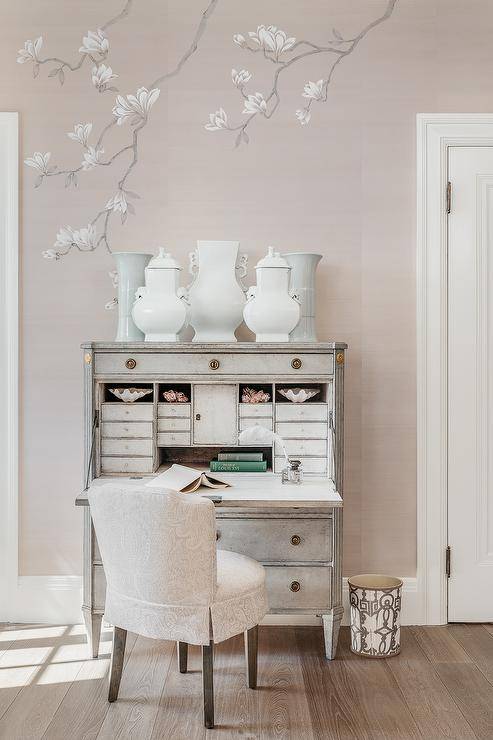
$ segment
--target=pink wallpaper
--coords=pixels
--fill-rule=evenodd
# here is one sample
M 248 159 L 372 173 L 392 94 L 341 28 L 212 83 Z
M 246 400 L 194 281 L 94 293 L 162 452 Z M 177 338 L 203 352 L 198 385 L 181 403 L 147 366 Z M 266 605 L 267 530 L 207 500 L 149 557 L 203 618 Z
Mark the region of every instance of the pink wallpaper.
M 415 574 L 415 113 L 420 112 L 490 112 L 492 107 L 493 8 L 489 0 L 336 0 L 295 3 L 224 0 L 179 2 L 163 0 L 13 3 L 3 0 L 0 90 L 0 109 L 20 111 L 22 159 L 29 163 L 21 166 L 22 400 L 20 556 L 23 574 L 69 574 L 81 572 L 81 515 L 72 504 L 82 482 L 82 382 L 80 341 L 114 338 L 116 313 L 103 309 L 114 293 L 108 274 L 114 267 L 109 249 L 153 251 L 166 244 L 184 265 L 196 239 L 239 239 L 252 265 L 271 243 L 283 251 L 308 250 L 323 253 L 318 286 L 318 323 L 320 338 L 348 341 L 345 572 L 386 571 L 404 576 Z

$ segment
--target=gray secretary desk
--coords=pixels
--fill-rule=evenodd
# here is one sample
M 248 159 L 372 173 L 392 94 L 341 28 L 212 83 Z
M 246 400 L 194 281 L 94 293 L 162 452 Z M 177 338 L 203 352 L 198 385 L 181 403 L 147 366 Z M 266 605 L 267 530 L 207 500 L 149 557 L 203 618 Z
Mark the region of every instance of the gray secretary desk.
M 218 547 L 251 556 L 265 565 L 270 610 L 272 614 L 319 615 L 323 624 L 327 659 L 335 656 L 342 613 L 342 508 L 344 431 L 343 388 L 346 344 L 334 343 L 288 343 L 276 344 L 122 343 L 91 342 L 82 345 L 85 381 L 85 488 L 115 481 L 128 486 L 144 484 L 147 479 L 174 462 L 207 468 L 209 460 L 221 451 L 239 451 L 238 432 L 256 423 L 275 431 L 284 439 L 288 456 L 302 460 L 306 482 L 300 486 L 280 485 L 280 472 L 285 463 L 278 445 L 250 448 L 263 452 L 268 465 L 268 473 L 232 474 L 233 487 L 218 492 L 224 497 L 216 506 Z M 105 599 L 106 580 L 85 492 L 75 502 L 84 507 L 83 612 L 93 656 L 97 657 Z M 151 392 L 132 404 L 120 402 L 109 388 L 136 386 Z M 293 387 L 314 388 L 318 394 L 301 405 L 290 402 L 278 391 Z M 242 403 L 243 387 L 253 387 L 269 393 L 270 402 L 263 404 Z M 169 389 L 180 390 L 189 398 L 188 403 L 166 403 L 162 393 Z

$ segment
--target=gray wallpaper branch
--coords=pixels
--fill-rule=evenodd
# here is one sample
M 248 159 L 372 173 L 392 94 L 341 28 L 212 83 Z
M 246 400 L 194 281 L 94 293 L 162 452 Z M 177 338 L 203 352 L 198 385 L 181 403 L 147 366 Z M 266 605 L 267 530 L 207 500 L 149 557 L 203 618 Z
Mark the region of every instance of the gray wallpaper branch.
M 89 30 L 83 37 L 78 61 L 72 63 L 55 56 L 42 58 L 43 37 L 27 40 L 19 51 L 17 61 L 21 64 L 31 64 L 34 77 L 38 76 L 43 65 L 54 65 L 48 74 L 64 85 L 66 72 L 74 73 L 91 63 L 90 76 L 91 84 L 98 94 L 117 93 L 112 109 L 112 117 L 95 138 L 92 122 L 76 123 L 67 136 L 83 150 L 76 167 L 61 167 L 53 163 L 50 152 L 37 152 L 23 161 L 36 172 L 34 187 L 40 187 L 49 177 L 64 177 L 66 188 L 77 187 L 83 173 L 103 167 L 115 168 L 120 160 L 128 161 L 115 177 L 114 189 L 106 203 L 84 227 L 74 228 L 68 225 L 59 228 L 53 247 L 42 251 L 45 258 L 58 260 L 73 249 L 92 252 L 102 244 L 111 254 L 110 240 L 112 219 L 118 214 L 123 224 L 135 211 L 135 200 L 140 197 L 126 185 L 139 159 L 139 140 L 148 122 L 150 112 L 160 95 L 160 85 L 178 74 L 197 49 L 208 23 L 220 0 L 211 0 L 201 15 L 194 37 L 172 70 L 160 75 L 146 87 L 140 87 L 135 93 L 122 95 L 115 83 L 119 76 L 108 63 L 110 44 L 107 29 L 131 13 L 133 0 L 126 0 L 120 12 L 94 31 Z M 310 121 L 313 103 L 327 101 L 329 87 L 337 67 L 357 46 L 368 33 L 391 16 L 398 0 L 387 0 L 385 12 L 367 25 L 355 37 L 347 38 L 337 29 L 332 29 L 331 38 L 323 45 L 307 40 L 298 40 L 275 26 L 260 25 L 246 37 L 241 34 L 234 34 L 232 41 L 246 53 L 261 55 L 273 68 L 272 84 L 267 94 L 247 92 L 246 86 L 253 78 L 248 69 L 232 70 L 232 81 L 241 98 L 245 120 L 232 124 L 222 106 L 210 115 L 206 130 L 235 132 L 235 146 L 250 142 L 247 130 L 259 116 L 271 119 L 281 104 L 279 85 L 282 74 L 303 59 L 316 55 L 328 60 L 323 77 L 317 81 L 307 81 L 302 92 L 306 102 L 295 114 L 302 126 Z M 128 124 L 130 128 L 128 143 L 109 155 L 104 151 L 109 134 L 114 127 Z

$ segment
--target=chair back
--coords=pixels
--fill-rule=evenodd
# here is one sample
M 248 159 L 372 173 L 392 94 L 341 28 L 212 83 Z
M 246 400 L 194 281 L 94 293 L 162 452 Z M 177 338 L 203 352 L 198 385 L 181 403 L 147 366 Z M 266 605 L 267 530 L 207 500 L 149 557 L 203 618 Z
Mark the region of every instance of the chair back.
M 88 495 L 91 513 L 106 575 L 108 590 L 130 605 L 139 602 L 174 606 L 206 606 L 212 603 L 217 583 L 215 513 L 213 502 L 194 494 L 184 494 L 147 488 L 132 488 L 108 484 L 91 489 Z

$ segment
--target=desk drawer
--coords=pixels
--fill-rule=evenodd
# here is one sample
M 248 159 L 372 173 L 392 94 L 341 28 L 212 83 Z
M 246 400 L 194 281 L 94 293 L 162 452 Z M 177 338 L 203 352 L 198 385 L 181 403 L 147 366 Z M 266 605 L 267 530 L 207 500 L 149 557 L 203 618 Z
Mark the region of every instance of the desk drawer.
M 157 440 L 158 446 L 190 446 L 191 442 L 191 437 L 190 432 L 163 432 L 158 434 L 158 438 Z
M 272 431 L 273 429 L 273 422 L 272 417 L 268 418 L 261 417 L 257 418 L 241 418 L 239 422 L 239 430 L 242 431 L 246 429 L 250 428 L 254 426 L 259 426 Z
M 326 421 L 328 417 L 328 405 L 324 403 L 307 403 L 297 404 L 293 403 L 289 404 L 279 403 L 276 406 L 276 421 L 280 422 L 285 421 Z
M 331 586 L 332 568 L 328 566 L 273 566 L 265 565 L 269 607 L 271 611 L 282 610 L 326 609 L 331 607 Z
M 101 450 L 102 455 L 123 455 L 127 456 L 131 455 L 144 456 L 152 456 L 153 452 L 153 443 L 152 439 L 102 439 Z
M 115 403 L 102 403 L 102 421 L 152 421 L 153 417 L 153 403 L 137 403 L 133 404 Z
M 286 451 L 289 456 L 296 458 L 302 456 L 327 457 L 327 441 L 323 439 L 306 440 L 290 439 L 286 439 L 285 442 Z M 280 445 L 276 441 L 275 448 L 275 454 L 280 456 L 284 453 Z
M 186 403 L 158 403 L 158 417 L 171 417 L 190 418 L 191 414 L 191 405 Z
M 127 473 L 131 474 L 136 473 L 153 473 L 153 457 L 115 457 L 101 456 L 101 467 L 102 473 Z
M 240 418 L 246 417 L 251 418 L 264 417 L 268 417 L 272 418 L 273 414 L 273 407 L 272 403 L 259 403 L 255 404 L 249 403 L 239 403 L 239 414 Z
M 332 558 L 332 519 L 277 519 L 273 520 L 251 519 L 219 519 L 218 524 L 218 547 L 223 550 L 235 551 L 253 558 L 261 562 L 330 562 Z
M 152 422 L 102 422 L 102 438 L 152 438 L 153 431 L 152 428 Z
M 299 456 L 296 458 L 301 461 L 304 473 L 324 475 L 327 473 L 327 458 L 323 457 L 307 457 Z M 286 465 L 285 457 L 275 457 L 274 464 L 274 472 L 280 474 Z
M 158 418 L 158 432 L 191 431 L 191 420 L 188 418 Z
M 277 375 L 299 377 L 307 376 L 320 377 L 332 375 L 334 370 L 333 353 L 329 352 L 325 354 L 315 353 L 264 353 L 257 351 L 248 353 L 234 352 L 225 353 L 217 352 L 182 352 L 162 353 L 155 351 L 151 353 L 137 352 L 120 353 L 114 352 L 97 352 L 95 356 L 95 375 L 120 375 L 135 376 L 149 374 L 163 376 L 206 376 L 237 375 L 242 376 L 255 375 L 266 376 Z
M 275 431 L 284 439 L 292 439 L 296 438 L 301 439 L 327 439 L 328 433 L 328 427 L 326 423 L 312 422 L 302 422 L 277 422 Z

